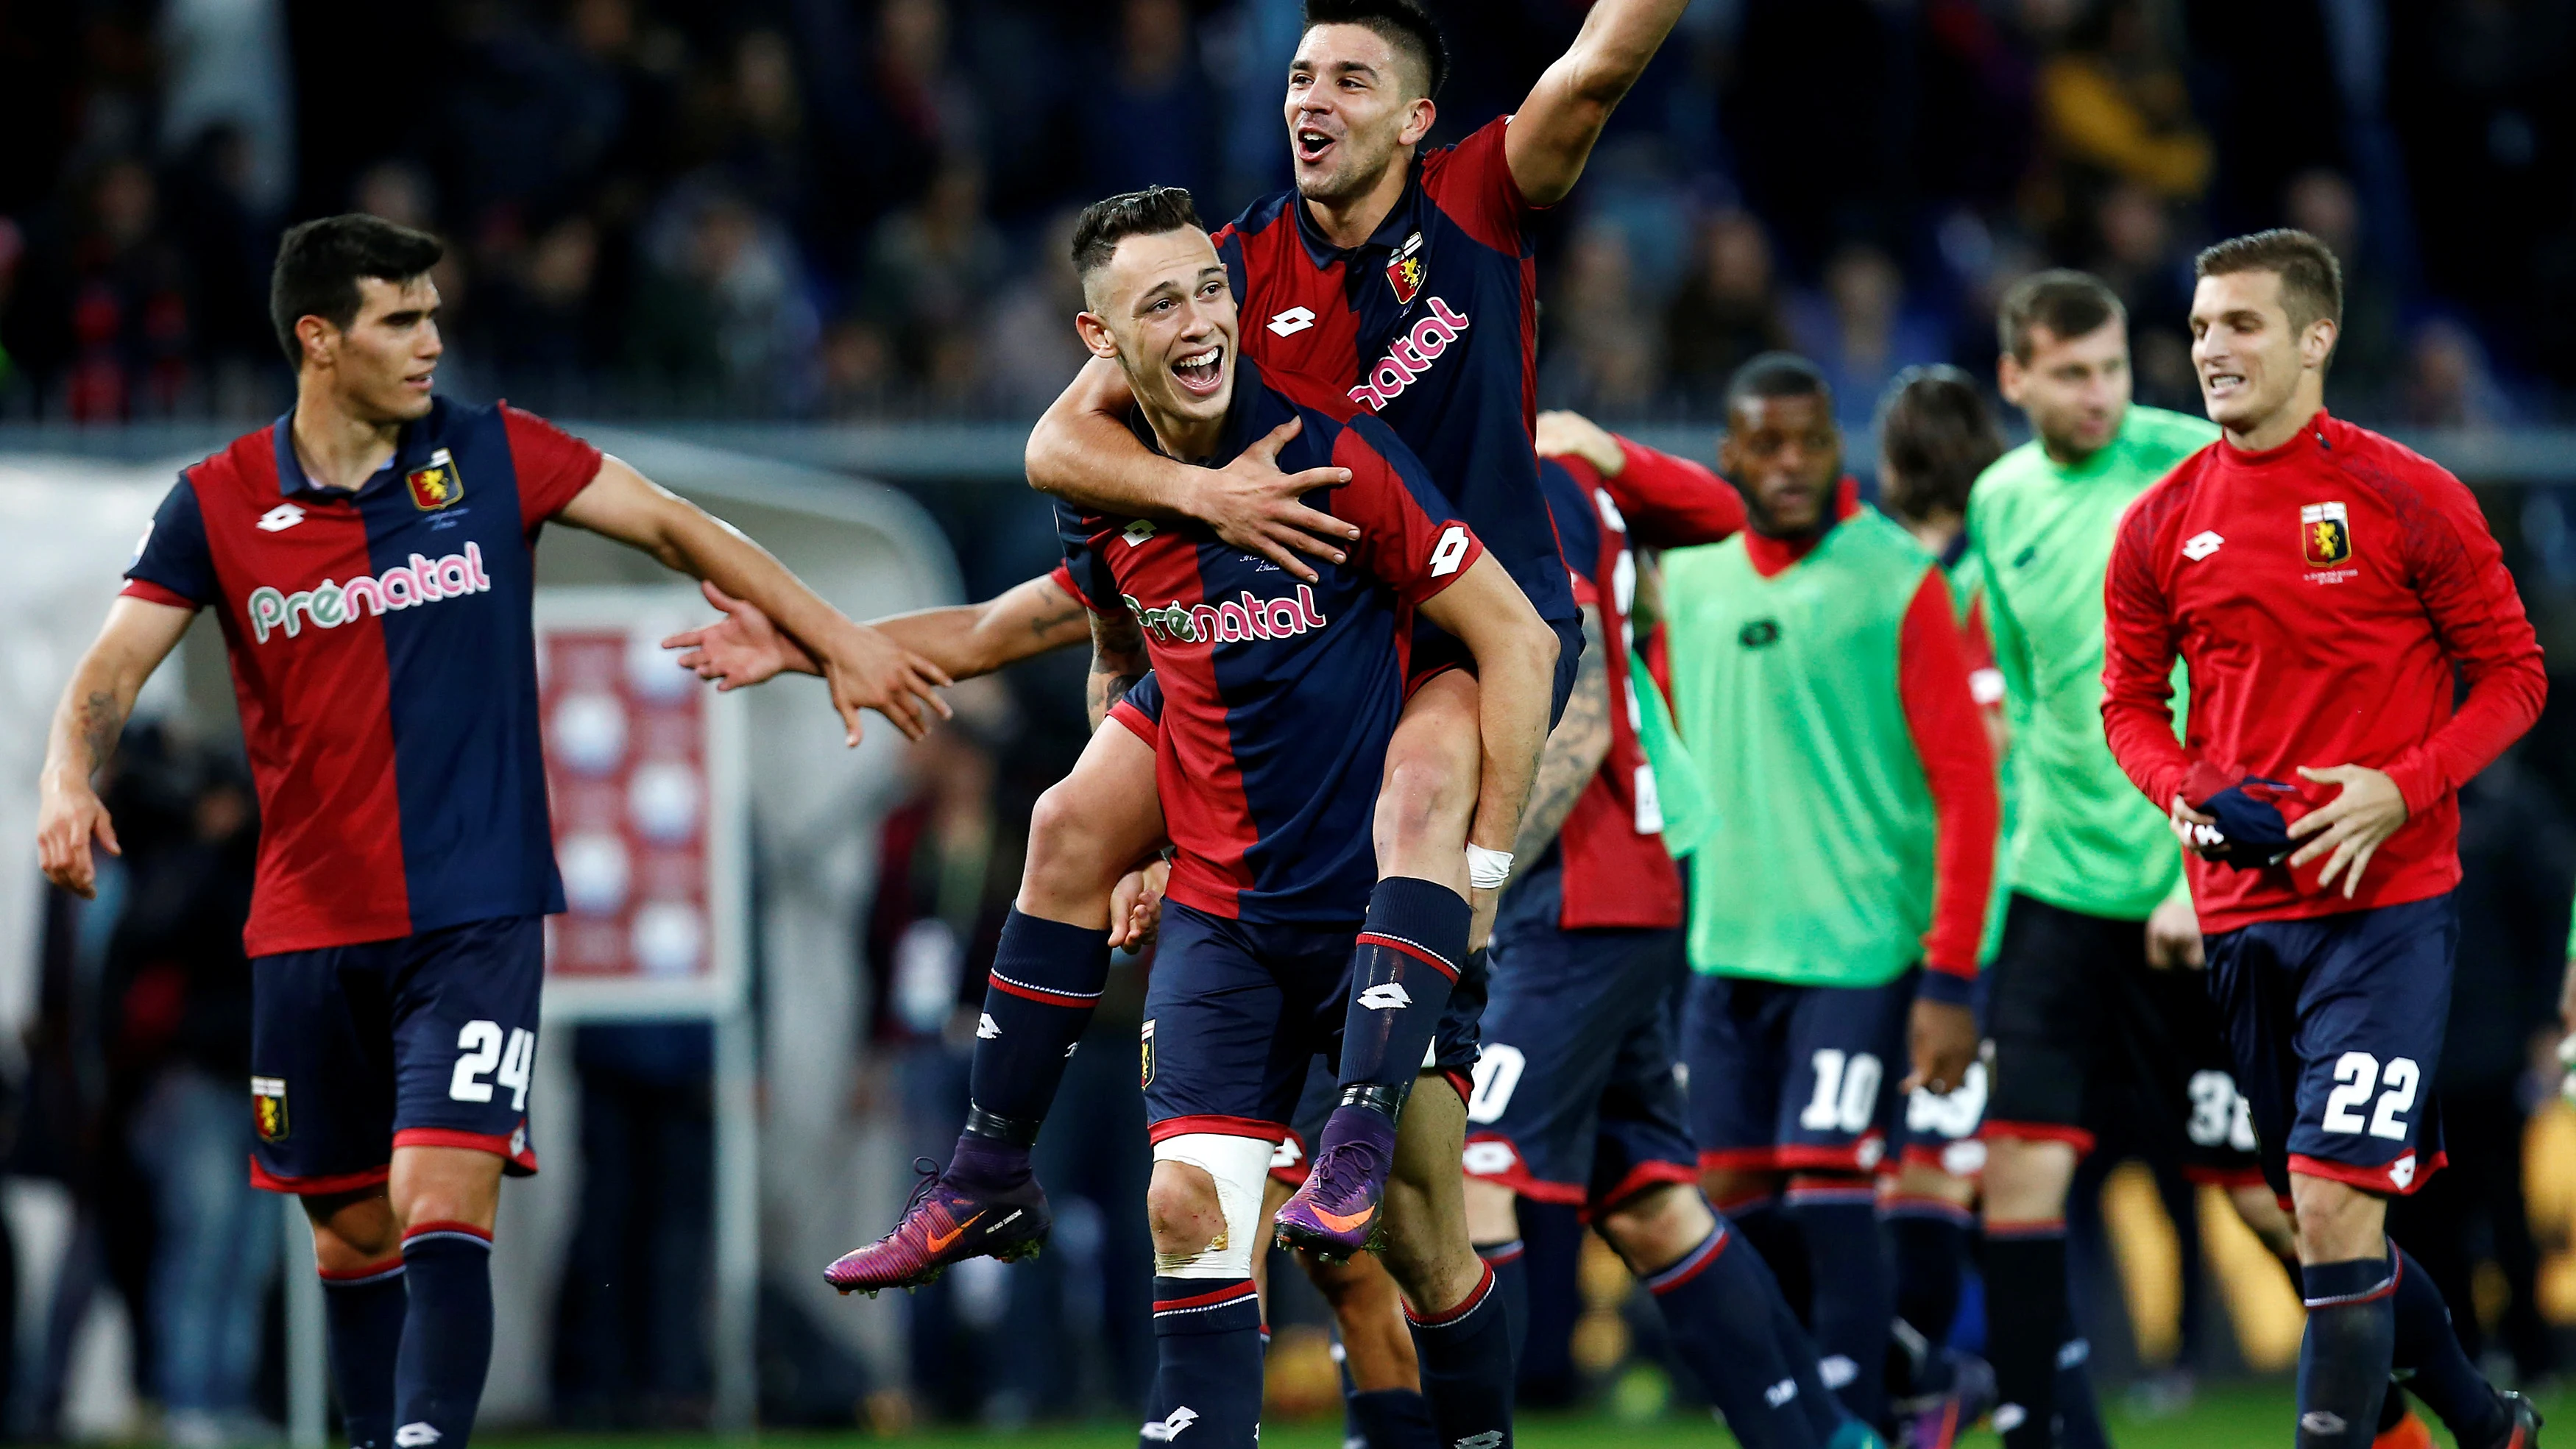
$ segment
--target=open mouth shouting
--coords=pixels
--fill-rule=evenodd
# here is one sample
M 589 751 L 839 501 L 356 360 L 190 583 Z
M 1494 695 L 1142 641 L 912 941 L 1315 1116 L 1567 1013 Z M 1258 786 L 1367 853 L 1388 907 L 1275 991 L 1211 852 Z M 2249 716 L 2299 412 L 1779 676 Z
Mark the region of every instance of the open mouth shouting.
M 1337 143 L 1336 138 L 1310 125 L 1301 125 L 1293 132 L 1295 156 L 1300 163 L 1311 165 L 1320 163 Z
M 1199 351 L 1179 357 L 1172 363 L 1171 370 L 1183 389 L 1191 395 L 1204 398 L 1214 396 L 1222 386 L 1224 349 L 1221 345 L 1212 345 Z

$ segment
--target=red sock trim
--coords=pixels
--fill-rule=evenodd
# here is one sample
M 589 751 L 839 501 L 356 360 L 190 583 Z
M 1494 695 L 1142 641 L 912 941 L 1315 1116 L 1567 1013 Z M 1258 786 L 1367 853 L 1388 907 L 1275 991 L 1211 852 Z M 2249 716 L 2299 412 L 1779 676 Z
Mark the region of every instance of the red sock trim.
M 1427 1328 L 1444 1326 L 1460 1320 L 1480 1306 L 1490 1297 L 1495 1281 L 1495 1276 L 1491 1264 L 1480 1261 L 1481 1273 L 1478 1283 L 1460 1303 L 1440 1313 L 1427 1316 L 1416 1314 L 1409 1304 L 1405 1306 L 1406 1317 L 1414 1325 Z
M 401 1274 L 404 1267 L 402 1256 L 397 1252 L 383 1259 L 353 1269 L 341 1270 L 317 1269 L 317 1275 L 326 1285 L 356 1286 Z
M 1098 1006 L 1102 994 L 1098 992 L 1082 995 L 1054 991 L 1013 981 L 996 972 L 988 972 L 988 982 L 992 987 L 1005 993 L 1042 1004 L 1079 1009 L 1092 1009 Z
M 1989 1222 L 1984 1228 L 1984 1236 L 1991 1240 L 2016 1240 L 2066 1236 L 2066 1224 L 2063 1218 L 2031 1222 L 2000 1224 Z
M 1458 979 L 1459 969 L 1427 948 L 1416 943 L 1373 931 L 1362 931 L 1355 938 L 1355 944 L 1380 946 L 1414 958 L 1428 964 L 1453 983 Z
M 407 1245 L 416 1239 L 428 1236 L 448 1236 L 472 1238 L 488 1246 L 492 1240 L 492 1231 L 471 1224 L 457 1221 L 429 1221 L 412 1225 L 403 1233 L 403 1242 Z

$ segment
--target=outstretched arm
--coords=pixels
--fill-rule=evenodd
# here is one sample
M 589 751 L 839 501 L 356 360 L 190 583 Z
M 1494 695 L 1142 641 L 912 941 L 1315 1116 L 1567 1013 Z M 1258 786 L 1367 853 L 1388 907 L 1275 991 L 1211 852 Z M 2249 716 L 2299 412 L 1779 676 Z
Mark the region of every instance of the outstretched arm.
M 1032 487 L 1094 511 L 1128 516 L 1187 517 L 1204 522 L 1229 544 L 1264 557 L 1300 579 L 1313 583 L 1317 576 L 1299 554 L 1344 561 L 1341 545 L 1360 537 L 1357 528 L 1300 502 L 1306 493 L 1348 482 L 1348 471 L 1333 466 L 1282 474 L 1276 455 L 1301 427 L 1293 418 L 1220 470 L 1197 468 L 1154 453 L 1136 438 L 1123 420 L 1133 404 L 1133 393 L 1116 363 L 1095 357 L 1042 416 L 1027 444 L 1023 462 Z
M 734 528 L 649 480 L 618 458 L 603 457 L 596 475 L 557 515 L 566 522 L 647 552 L 670 568 L 718 585 L 728 595 L 754 603 L 822 664 L 836 708 L 844 718 L 851 744 L 861 737 L 860 709 L 876 708 L 909 737 L 919 738 L 927 727 L 920 709 L 945 719 L 950 711 L 935 689 L 951 682 L 946 673 L 877 630 L 853 623 L 812 591 L 773 556 Z
M 192 609 L 130 596 L 116 599 L 95 642 L 77 664 L 54 714 L 40 780 L 39 847 L 41 868 L 51 881 L 87 899 L 95 894 L 95 865 L 90 848 L 93 840 L 110 854 L 122 854 L 108 814 L 92 787 L 92 776 L 111 756 L 141 686 L 183 636 L 194 614 Z
M 976 604 L 930 608 L 875 620 L 870 623 L 900 647 L 914 651 L 958 681 L 991 672 L 1023 659 L 1078 643 L 1089 637 L 1083 604 L 1048 575 L 1022 582 L 992 599 Z M 728 595 L 711 582 L 701 587 L 724 619 L 665 638 L 663 648 L 687 651 L 676 662 L 724 690 L 759 685 L 780 672 L 822 673 L 812 654 L 780 631 L 757 607 Z
M 1512 177 L 1524 200 L 1534 206 L 1554 205 L 1572 190 L 1612 110 L 1632 87 L 1688 4 L 1686 0 L 1596 0 L 1571 46 L 1543 74 L 1509 124 L 1504 145 Z
M 1513 849 L 1546 737 L 1558 646 L 1556 637 L 1499 562 L 1481 553 L 1453 584 L 1419 605 L 1422 615 L 1463 642 L 1476 661 L 1483 760 L 1479 798 L 1469 841 L 1488 850 L 1507 851 Z

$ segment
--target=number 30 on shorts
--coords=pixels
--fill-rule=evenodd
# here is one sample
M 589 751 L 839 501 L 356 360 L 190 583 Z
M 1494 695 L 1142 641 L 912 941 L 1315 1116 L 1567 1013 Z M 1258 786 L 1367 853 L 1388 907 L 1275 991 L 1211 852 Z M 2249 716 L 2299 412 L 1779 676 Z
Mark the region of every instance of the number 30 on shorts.
M 2389 1059 L 2384 1065 L 2370 1053 L 2349 1050 L 2338 1059 L 2333 1074 L 2339 1085 L 2329 1094 L 2321 1124 L 2324 1132 L 2352 1134 L 2367 1131 L 2368 1135 L 2392 1141 L 2405 1141 L 2409 1128 L 2401 1118 L 2415 1106 L 2420 1085 L 2420 1071 L 2417 1062 L 2403 1057 Z M 2376 1091 L 2377 1103 L 2365 1122 L 2361 1109 L 2370 1103 Z
M 476 1020 L 465 1023 L 458 1036 L 459 1056 L 452 1073 L 449 1096 L 456 1101 L 487 1103 L 494 1099 L 495 1085 L 512 1091 L 511 1111 L 523 1111 L 531 1079 L 536 1033 L 515 1027 L 506 1033 L 494 1020 Z

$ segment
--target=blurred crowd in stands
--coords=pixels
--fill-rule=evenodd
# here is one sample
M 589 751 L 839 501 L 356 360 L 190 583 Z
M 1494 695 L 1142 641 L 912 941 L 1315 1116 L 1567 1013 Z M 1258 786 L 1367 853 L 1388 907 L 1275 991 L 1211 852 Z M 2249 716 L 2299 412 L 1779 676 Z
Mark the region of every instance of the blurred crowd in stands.
M 71 0 L 0 11 L 0 420 L 258 416 L 282 406 L 287 384 L 263 307 L 266 260 L 284 222 L 354 206 L 439 231 L 453 246 L 440 275 L 452 341 L 445 385 L 580 415 L 1026 418 L 1051 398 L 1081 357 L 1067 321 L 1079 298 L 1060 252 L 1074 206 L 1149 181 L 1190 186 L 1213 222 L 1286 180 L 1278 81 L 1298 31 L 1299 0 L 453 0 L 383 7 L 312 0 Z M 2132 304 L 2144 397 L 2190 403 L 2183 323 L 2192 250 L 2219 234 L 2293 222 L 2332 241 L 2354 280 L 2336 387 L 2342 408 L 2394 424 L 2479 425 L 2560 417 L 2575 392 L 2576 257 L 2576 0 L 1698 0 L 1615 125 L 1578 196 L 1543 226 L 1543 399 L 1621 419 L 1708 415 L 1713 388 L 1744 355 L 1785 343 L 1823 361 L 1857 419 L 1893 372 L 1922 361 L 1991 364 L 1991 302 L 2016 274 L 2053 262 L 2091 267 Z M 1584 0 L 1432 0 L 1459 55 L 1435 141 L 1508 110 L 1580 22 Z

